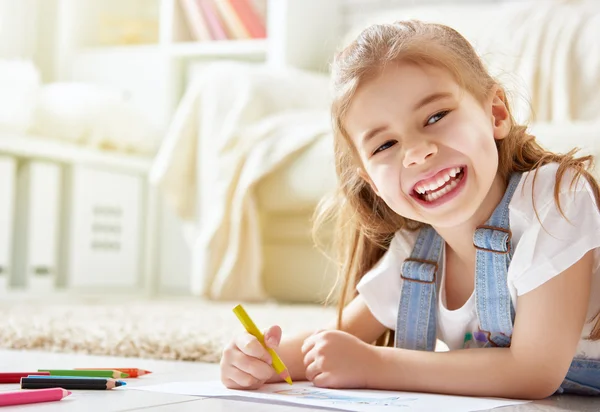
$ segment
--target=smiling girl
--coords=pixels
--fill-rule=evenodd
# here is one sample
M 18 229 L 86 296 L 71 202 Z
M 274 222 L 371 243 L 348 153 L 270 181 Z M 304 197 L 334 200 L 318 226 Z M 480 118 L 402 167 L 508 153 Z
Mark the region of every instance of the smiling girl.
M 600 395 L 600 238 L 599 185 L 588 171 L 592 158 L 546 152 L 513 118 L 504 89 L 489 74 L 469 43 L 457 31 L 442 25 L 411 21 L 370 27 L 336 57 L 333 67 L 334 100 L 332 109 L 339 190 L 322 212 L 319 223 L 333 216 L 337 217 L 341 286 L 339 321 L 328 329 L 283 340 L 279 346 L 281 331 L 276 325 L 265 332 L 266 343 L 280 354 L 294 379 L 308 379 L 318 386 L 341 388 L 360 387 L 466 395 L 538 399 L 559 392 Z M 269 365 L 270 357 L 256 339 L 244 333 L 225 347 L 221 367 L 223 384 L 231 388 L 257 388 L 265 382 L 281 380 Z M 434 351 L 438 340 L 446 344 L 450 351 Z

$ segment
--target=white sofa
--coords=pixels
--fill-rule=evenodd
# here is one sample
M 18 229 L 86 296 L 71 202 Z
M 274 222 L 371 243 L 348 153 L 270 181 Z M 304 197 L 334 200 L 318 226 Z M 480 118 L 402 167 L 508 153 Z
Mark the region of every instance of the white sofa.
M 181 215 L 190 219 L 196 229 L 192 246 L 196 264 L 193 275 L 197 293 L 220 299 L 260 300 L 270 298 L 293 302 L 322 301 L 335 279 L 335 267 L 314 246 L 310 233 L 312 215 L 318 201 L 335 186 L 332 144 L 328 121 L 327 76 L 294 71 L 273 73 L 270 69 L 247 65 L 226 65 L 203 73 L 204 87 L 192 88 L 179 110 L 156 168 L 155 179 Z M 528 122 L 541 143 L 552 150 L 565 151 L 576 145 L 588 153 L 600 154 L 600 47 L 600 4 L 593 2 L 572 2 L 549 1 L 480 5 L 440 6 L 393 10 L 366 18 L 362 24 L 339 37 L 345 43 L 367 25 L 409 18 L 445 23 L 463 33 L 483 56 L 491 71 L 506 85 L 519 121 Z M 208 103 L 220 98 L 217 90 L 230 84 L 231 75 L 235 77 L 244 98 L 240 105 L 234 91 L 228 90 L 229 98 L 210 108 Z M 192 160 L 182 161 L 184 135 L 199 142 Z M 218 115 L 218 110 L 214 106 L 221 107 L 224 119 L 236 120 L 207 133 L 204 126 Z M 249 183 L 243 184 L 245 171 L 250 173 Z M 199 197 L 194 204 L 190 198 L 190 192 Z M 233 106 L 239 109 L 231 116 Z M 229 184 L 222 184 L 224 175 Z

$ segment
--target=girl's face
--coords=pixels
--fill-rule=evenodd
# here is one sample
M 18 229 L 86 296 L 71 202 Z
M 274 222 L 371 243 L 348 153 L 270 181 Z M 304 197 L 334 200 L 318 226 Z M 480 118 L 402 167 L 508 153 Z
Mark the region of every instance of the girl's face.
M 510 126 L 510 118 L 500 94 L 495 94 L 482 103 L 460 87 L 449 73 L 440 68 L 407 63 L 389 64 L 382 73 L 359 87 L 346 115 L 345 126 L 359 154 L 367 174 L 363 176 L 389 207 L 401 216 L 437 227 L 456 226 L 477 215 L 477 211 L 486 201 L 493 202 L 490 212 L 499 201 L 498 194 L 490 193 L 498 168 L 498 154 L 494 139 L 506 136 Z

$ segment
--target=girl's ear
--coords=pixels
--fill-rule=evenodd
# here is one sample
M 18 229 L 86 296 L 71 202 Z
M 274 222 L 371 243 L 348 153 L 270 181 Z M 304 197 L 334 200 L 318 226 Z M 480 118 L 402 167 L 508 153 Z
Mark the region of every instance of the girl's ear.
M 360 178 L 361 178 L 370 185 L 371 189 L 374 191 L 377 196 L 380 196 L 376 186 L 370 178 L 369 176 L 362 168 L 358 167 L 357 172 Z
M 492 123 L 494 134 L 494 138 L 498 140 L 504 139 L 508 134 L 512 126 L 512 121 L 506 102 L 506 98 L 504 90 L 500 87 L 497 86 L 492 96 L 491 107 Z

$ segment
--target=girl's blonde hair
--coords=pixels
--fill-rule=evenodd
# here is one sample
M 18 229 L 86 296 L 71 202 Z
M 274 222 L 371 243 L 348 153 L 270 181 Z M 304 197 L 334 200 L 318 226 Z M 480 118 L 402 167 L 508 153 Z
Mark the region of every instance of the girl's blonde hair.
M 370 270 L 386 251 L 396 231 L 401 230 L 417 231 L 423 224 L 398 215 L 377 196 L 367 182 L 358 175 L 358 168 L 364 168 L 344 126 L 344 117 L 358 87 L 380 73 L 387 64 L 403 61 L 423 65 L 430 65 L 448 70 L 462 89 L 472 94 L 481 103 L 499 83 L 491 77 L 478 55 L 468 41 L 455 30 L 447 26 L 416 21 L 401 21 L 391 24 L 375 25 L 366 29 L 349 45 L 335 57 L 332 68 L 333 88 L 332 112 L 336 169 L 339 181 L 336 193 L 321 203 L 316 214 L 314 235 L 328 220 L 336 220 L 334 245 L 337 252 L 338 270 L 338 280 L 334 289 L 338 294 L 338 327 L 342 328 L 342 311 L 348 301 L 356 295 L 356 284 L 365 273 Z M 526 126 L 516 124 L 511 113 L 512 125 L 507 137 L 496 141 L 499 157 L 499 173 L 506 179 L 514 172 L 527 172 L 549 163 L 559 163 L 554 194 L 558 207 L 561 211 L 558 197 L 561 178 L 567 169 L 572 169 L 575 173 L 573 184 L 582 176 L 586 178 L 593 190 L 597 202 L 600 206 L 600 187 L 588 170 L 593 160 L 592 156 L 574 157 L 577 148 L 566 154 L 557 154 L 544 150 L 526 130 Z M 595 340 L 600 339 L 600 313 L 589 337 Z M 392 340 L 389 332 L 379 340 L 377 344 L 390 344 Z M 505 102 L 510 114 L 510 106 Z

